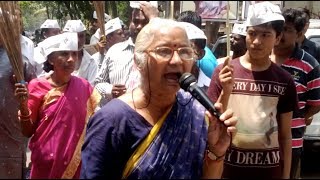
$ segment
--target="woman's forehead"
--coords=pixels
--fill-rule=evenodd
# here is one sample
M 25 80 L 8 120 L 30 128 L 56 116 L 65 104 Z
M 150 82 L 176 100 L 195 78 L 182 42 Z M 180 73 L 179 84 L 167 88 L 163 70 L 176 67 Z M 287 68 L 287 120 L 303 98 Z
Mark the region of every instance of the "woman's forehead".
M 180 27 L 170 27 L 166 26 L 168 27 L 162 27 L 156 31 L 155 36 L 156 41 L 162 40 L 169 41 L 173 40 L 174 39 L 184 42 L 182 41 L 188 41 L 188 38 L 186 33 L 185 30 Z

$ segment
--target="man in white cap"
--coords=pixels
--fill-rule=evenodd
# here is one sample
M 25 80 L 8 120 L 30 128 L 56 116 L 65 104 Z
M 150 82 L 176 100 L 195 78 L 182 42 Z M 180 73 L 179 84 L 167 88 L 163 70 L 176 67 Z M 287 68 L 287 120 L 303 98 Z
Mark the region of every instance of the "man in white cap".
M 40 27 L 41 33 L 41 37 L 43 40 L 48 38 L 49 37 L 60 34 L 61 32 L 61 30 L 57 20 L 49 19 L 47 19 Z M 42 68 L 43 67 L 43 63 L 45 60 L 42 48 L 43 44 L 41 41 L 34 50 L 34 55 L 35 63 L 32 65 L 35 67 L 35 71 L 37 76 L 40 76 L 44 74 L 44 72 Z
M 105 26 L 105 35 L 113 32 L 116 30 L 122 29 L 121 30 L 123 35 L 123 30 L 124 26 L 123 21 L 119 19 L 119 17 L 116 18 L 112 19 L 107 22 L 104 26 Z M 94 45 L 98 43 L 100 39 L 102 34 L 101 35 L 100 28 L 98 28 L 91 38 L 90 43 L 90 45 Z
M 266 1 L 249 6 L 246 24 L 247 28 L 246 44 L 247 48 L 245 55 L 229 62 L 233 67 L 234 85 L 229 87 L 222 87 L 219 77 L 222 71 L 222 64 L 217 67 L 214 73 L 208 90 L 208 94 L 212 101 L 216 102 L 221 94 L 222 103 L 224 108 L 230 108 L 234 110 L 234 115 L 238 117 L 237 129 L 237 133 L 234 137 L 228 151 L 225 155 L 224 164 L 223 178 L 237 178 L 241 179 L 245 178 L 256 179 L 278 179 L 283 178 L 288 179 L 290 175 L 292 145 L 291 140 L 291 127 L 292 113 L 297 106 L 297 95 L 294 81 L 290 74 L 271 61 L 269 56 L 275 46 L 280 42 L 284 25 L 284 19 L 278 6 Z
M 95 81 L 95 87 L 100 93 L 104 98 L 105 102 L 102 102 L 102 105 L 110 100 L 110 99 L 118 97 L 126 92 L 128 87 L 128 81 L 130 73 L 134 71 L 133 64 L 134 66 L 134 52 L 133 54 L 135 40 L 137 35 L 144 26 L 153 18 L 158 17 L 158 9 L 149 2 L 140 2 L 139 5 L 140 8 L 133 8 L 132 13 L 129 29 L 130 29 L 130 38 L 124 42 L 118 43 L 114 45 L 109 49 L 104 58 L 103 63 Z
M 75 68 L 74 75 L 81 77 L 85 79 L 92 84 L 93 84 L 95 78 L 97 73 L 98 67 L 97 63 L 95 61 L 87 51 L 83 48 L 85 43 L 86 35 L 86 29 L 84 25 L 81 20 L 68 20 L 66 24 L 63 29 L 63 32 L 70 32 L 77 33 L 78 35 L 78 42 L 79 52 L 78 61 Z
M 43 37 L 45 39 L 52 36 L 59 34 L 61 30 L 57 20 L 49 19 L 48 19 L 40 26 L 41 32 L 41 34 Z
M 247 49 L 246 48 L 246 27 L 244 24 L 240 23 L 235 23 L 233 26 L 232 32 L 230 36 L 230 51 L 231 49 L 230 55 L 232 56 L 231 59 L 234 59 L 239 57 L 245 54 Z M 219 64 L 223 63 L 226 58 L 224 57 L 225 58 L 221 58 L 217 59 L 218 63 Z
M 99 42 L 98 41 L 99 51 L 91 56 L 95 59 L 98 66 L 100 69 L 105 54 L 109 49 L 112 46 L 117 43 L 122 42 L 125 40 L 124 32 L 123 31 L 121 21 L 118 17 L 108 21 L 105 25 L 105 31 L 106 41 L 102 42 L 103 41 Z M 100 31 L 100 27 L 93 36 L 99 40 L 102 37 Z
M 198 79 L 197 84 L 198 86 L 202 88 L 206 91 L 210 83 L 211 79 L 207 77 L 204 73 L 197 65 L 197 61 L 201 60 L 205 55 L 205 50 L 207 38 L 204 32 L 196 26 L 190 23 L 186 22 L 179 22 L 185 29 L 187 33 L 189 39 L 194 50 L 196 56 L 195 59 L 196 60 L 191 72 Z
M 99 28 L 100 27 L 99 24 L 96 11 L 93 12 L 93 17 L 90 23 L 90 26 L 89 30 L 91 36 L 92 35 L 90 39 L 90 44 L 94 44 L 98 42 L 96 41 L 95 43 L 95 39 L 93 35 L 94 35 Z M 103 23 L 107 23 L 111 18 L 111 16 L 107 15 L 109 14 L 104 13 L 105 19 L 104 17 L 105 22 Z
M 235 23 L 233 27 L 232 33 L 230 37 L 230 48 L 233 53 L 232 54 L 232 59 L 238 58 L 239 57 L 245 54 L 247 49 L 246 48 L 246 40 L 245 42 L 246 36 L 246 27 L 244 24 L 240 23 Z

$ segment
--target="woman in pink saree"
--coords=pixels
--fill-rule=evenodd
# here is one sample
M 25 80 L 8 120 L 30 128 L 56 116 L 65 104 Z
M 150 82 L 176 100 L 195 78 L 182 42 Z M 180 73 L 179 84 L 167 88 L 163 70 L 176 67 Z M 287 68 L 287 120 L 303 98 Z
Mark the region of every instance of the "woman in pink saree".
M 60 178 L 79 178 L 81 163 L 81 148 L 84 139 L 86 124 L 100 101 L 100 96 L 86 80 L 71 75 L 76 64 L 78 48 L 77 33 L 66 33 L 51 37 L 45 40 L 47 47 L 45 48 L 46 61 L 43 68 L 47 72 L 52 71 L 47 76 L 31 80 L 27 89 L 25 84 L 17 82 L 15 94 L 20 102 L 19 118 L 22 129 L 22 133 L 26 136 L 31 138 L 29 143 L 29 147 L 31 151 L 31 159 L 32 165 L 30 178 L 43 178 L 47 179 Z M 21 98 L 28 95 L 28 98 Z

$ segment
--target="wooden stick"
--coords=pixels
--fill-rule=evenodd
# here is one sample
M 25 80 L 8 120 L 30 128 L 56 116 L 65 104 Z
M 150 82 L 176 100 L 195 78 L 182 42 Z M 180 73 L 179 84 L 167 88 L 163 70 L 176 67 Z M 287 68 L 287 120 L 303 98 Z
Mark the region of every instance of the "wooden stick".
M 230 57 L 230 29 L 229 14 L 230 12 L 229 1 L 227 1 L 227 13 L 226 26 L 227 42 L 227 56 Z
M 13 71 L 17 81 L 20 82 L 24 83 L 23 63 L 22 59 L 21 48 L 21 44 L 20 40 L 21 34 L 21 17 L 20 13 L 21 13 L 18 5 L 18 1 L 0 1 L 0 36 L 1 42 L 3 45 L 7 53 L 9 59 L 12 66 Z
M 105 1 L 92 1 L 94 5 L 95 10 L 96 10 L 99 26 L 100 30 L 100 34 L 104 41 L 105 39 L 106 41 L 105 32 L 105 27 L 104 29 L 105 21 L 105 15 L 104 17 L 105 9 Z

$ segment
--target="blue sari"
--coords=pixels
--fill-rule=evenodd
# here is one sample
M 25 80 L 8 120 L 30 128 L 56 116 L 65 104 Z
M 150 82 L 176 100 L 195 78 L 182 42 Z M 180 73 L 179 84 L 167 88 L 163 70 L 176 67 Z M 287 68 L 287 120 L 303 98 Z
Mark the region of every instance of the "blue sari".
M 159 131 L 153 140 L 147 148 L 145 153 L 141 157 L 129 175 L 124 178 L 145 179 L 149 179 L 154 178 L 158 179 L 162 178 L 169 179 L 197 179 L 201 178 L 203 166 L 203 162 L 207 139 L 207 125 L 205 121 L 204 114 L 205 109 L 198 101 L 192 98 L 190 94 L 180 90 L 177 94 L 177 101 L 174 105 L 164 121 Z

